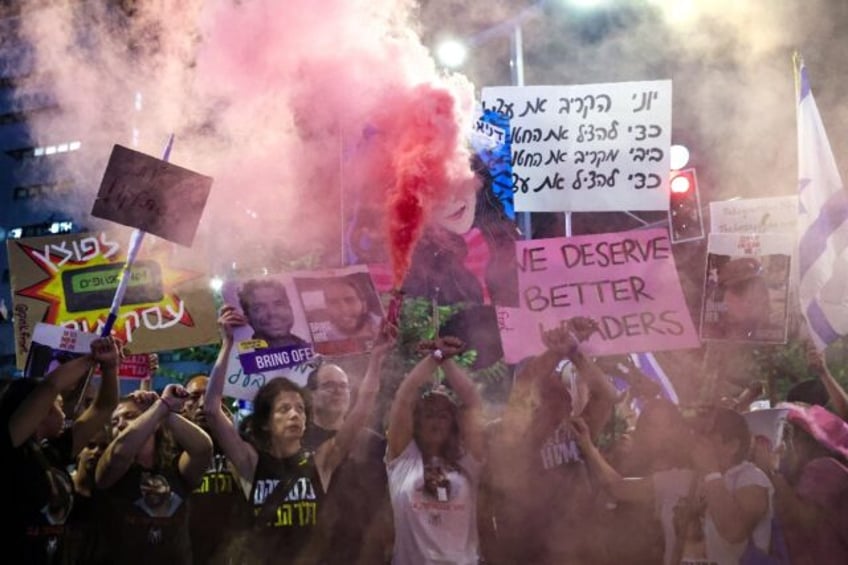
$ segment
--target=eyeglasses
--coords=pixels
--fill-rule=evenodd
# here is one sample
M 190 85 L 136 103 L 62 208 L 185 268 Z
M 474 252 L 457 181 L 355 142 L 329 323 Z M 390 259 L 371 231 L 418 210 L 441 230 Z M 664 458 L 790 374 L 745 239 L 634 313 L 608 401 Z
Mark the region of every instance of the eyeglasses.
M 349 390 L 349 384 L 342 382 L 325 382 L 318 385 L 319 390 L 328 392 L 331 391 L 336 391 L 343 392 Z

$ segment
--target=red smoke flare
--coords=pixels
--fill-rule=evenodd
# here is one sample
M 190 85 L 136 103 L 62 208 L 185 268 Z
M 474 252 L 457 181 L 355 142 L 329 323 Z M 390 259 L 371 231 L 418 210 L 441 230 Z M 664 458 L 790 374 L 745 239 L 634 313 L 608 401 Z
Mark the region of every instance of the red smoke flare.
M 394 179 L 387 198 L 390 254 L 392 263 L 394 288 L 400 288 L 408 270 L 413 249 L 420 237 L 434 204 L 444 199 L 455 189 L 457 184 L 470 181 L 470 165 L 467 160 L 467 154 L 461 146 L 460 121 L 455 114 L 456 104 L 450 92 L 426 84 L 417 86 L 404 96 L 402 102 L 394 106 L 392 116 L 386 116 L 392 123 L 382 125 L 381 129 L 392 132 L 388 137 Z

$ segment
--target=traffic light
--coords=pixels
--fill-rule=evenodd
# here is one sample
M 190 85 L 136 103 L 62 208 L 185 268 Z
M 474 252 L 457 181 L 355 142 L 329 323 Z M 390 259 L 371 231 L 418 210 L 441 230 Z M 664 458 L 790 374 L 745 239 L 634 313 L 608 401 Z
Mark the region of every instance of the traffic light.
M 672 243 L 704 238 L 704 233 L 696 173 L 694 168 L 690 168 L 671 172 L 670 183 L 669 222 Z

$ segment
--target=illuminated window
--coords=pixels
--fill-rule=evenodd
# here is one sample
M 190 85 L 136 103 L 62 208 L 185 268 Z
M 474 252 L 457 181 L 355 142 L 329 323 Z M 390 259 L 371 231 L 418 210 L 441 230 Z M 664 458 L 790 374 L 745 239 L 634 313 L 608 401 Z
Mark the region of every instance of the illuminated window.
M 58 144 L 32 147 L 26 147 L 8 150 L 5 152 L 14 159 L 21 160 L 28 158 L 34 158 L 54 155 L 60 153 L 72 152 L 81 149 L 82 145 L 80 141 L 71 141 Z
M 74 184 L 71 180 L 59 181 L 61 182 L 38 184 L 15 187 L 13 194 L 13 200 L 23 200 L 41 197 L 46 197 L 69 192 L 73 188 Z

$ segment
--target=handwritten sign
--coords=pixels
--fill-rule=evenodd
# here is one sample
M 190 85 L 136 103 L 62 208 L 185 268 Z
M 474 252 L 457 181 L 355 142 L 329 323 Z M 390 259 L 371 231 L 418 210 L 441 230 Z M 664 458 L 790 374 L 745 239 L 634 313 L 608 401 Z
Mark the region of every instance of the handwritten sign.
M 594 318 L 600 327 L 586 342 L 586 352 L 601 355 L 698 347 L 699 341 L 681 290 L 666 229 L 638 231 L 518 242 L 517 247 L 521 303 L 519 308 L 498 308 L 501 335 L 507 362 L 517 362 L 526 356 L 541 353 L 544 349 L 540 338 L 539 324 L 551 328 L 572 317 L 583 316 Z
M 21 369 L 26 359 L 35 326 L 39 322 L 97 334 L 105 323 L 127 250 L 129 230 L 115 229 L 110 231 L 7 240 L 11 277 L 17 361 Z M 180 250 L 181 255 L 174 255 L 171 244 L 159 245 L 154 239 L 140 253 L 137 267 L 129 273 L 132 278 L 112 334 L 125 341 L 134 353 L 145 353 L 217 342 L 215 307 L 205 273 L 193 266 L 201 263 L 189 250 Z
M 35 327 L 25 366 L 24 373 L 25 377 L 42 377 L 59 365 L 66 361 L 91 353 L 91 344 L 101 336 L 64 327 L 38 323 Z M 118 372 L 118 378 L 139 379 L 149 378 L 150 374 L 150 365 L 147 355 L 135 354 L 126 356 L 119 365 Z
M 711 233 L 787 233 L 794 234 L 796 230 L 799 203 L 797 196 L 788 196 L 750 199 L 740 199 L 714 202 L 710 202 Z
M 265 384 L 276 378 L 285 377 L 302 387 L 306 386 L 307 379 L 312 366 L 304 363 L 288 367 L 282 367 L 270 368 L 255 372 L 248 372 L 242 366 L 239 351 L 234 348 L 227 362 L 226 371 L 226 379 L 224 389 L 224 395 L 230 397 L 248 401 L 252 401 L 258 390 Z M 258 354 L 263 350 L 257 350 L 254 354 Z
M 793 234 L 770 233 L 766 234 L 711 234 L 708 241 L 708 250 L 700 329 L 702 340 L 745 341 L 759 343 L 786 343 L 788 328 L 788 303 L 791 262 L 795 240 Z
M 519 211 L 588 211 L 663 210 L 668 208 L 669 154 L 671 126 L 671 80 L 570 86 L 491 87 L 482 89 L 483 109 L 505 114 L 511 126 L 512 186 L 515 195 L 515 208 Z
M 103 177 L 98 194 L 91 212 L 93 216 L 103 218 L 153 234 L 190 248 L 211 188 L 212 178 L 119 145 L 115 145 Z

